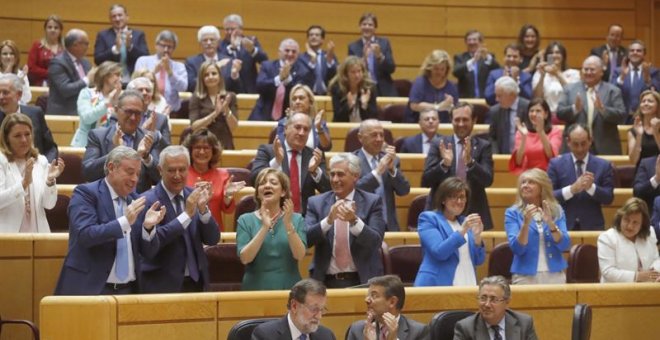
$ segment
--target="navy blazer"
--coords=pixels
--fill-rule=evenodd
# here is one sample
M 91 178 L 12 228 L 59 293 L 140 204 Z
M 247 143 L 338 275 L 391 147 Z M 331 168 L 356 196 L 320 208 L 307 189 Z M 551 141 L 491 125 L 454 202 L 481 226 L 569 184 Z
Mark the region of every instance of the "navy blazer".
M 466 179 L 471 192 L 470 199 L 466 214 L 478 213 L 483 221 L 485 231 L 494 227 L 491 216 L 485 188 L 491 186 L 493 182 L 493 169 L 492 148 L 489 142 L 483 139 L 472 137 L 472 157 L 474 160 L 473 166 L 467 168 L 467 174 Z M 434 141 L 431 145 L 430 150 L 425 160 L 424 171 L 422 175 L 422 186 L 431 188 L 426 205 L 425 210 L 432 210 L 433 198 L 439 185 L 446 179 L 452 176 L 456 176 L 455 171 L 456 151 L 452 135 L 443 137 L 440 140 L 444 143 L 450 142 L 454 148 L 454 157 L 451 166 L 445 170 L 440 164 L 442 159 L 439 152 L 439 143 Z
M 237 51 L 232 48 L 230 42 L 225 39 L 221 40 L 218 50 L 219 58 L 230 57 L 232 60 L 237 58 L 242 61 L 242 65 L 240 73 L 240 78 L 242 82 L 242 88 L 240 93 L 257 93 L 257 77 L 258 73 L 257 68 L 257 64 L 260 64 L 268 60 L 268 55 L 267 55 L 256 37 L 252 36 L 251 38 L 256 49 L 256 54 L 253 55 L 249 53 L 243 48 Z
M 399 95 L 393 83 L 392 74 L 394 73 L 396 66 L 393 56 L 392 49 L 389 41 L 387 38 L 378 36 L 374 38 L 380 47 L 384 58 L 382 62 L 375 61 L 376 83 L 376 96 L 389 97 L 395 97 Z M 363 57 L 364 45 L 362 38 L 361 38 L 349 44 L 348 49 L 348 55 L 351 56 Z
M 400 153 L 423 153 L 422 137 L 422 133 L 413 136 L 405 137 L 402 143 Z M 432 138 L 431 142 L 436 141 L 436 142 L 442 137 L 440 134 L 437 134 Z
M 317 191 L 321 193 L 326 192 L 330 190 L 330 182 L 327 173 L 325 161 L 325 156 L 322 156 L 319 168 L 322 172 L 319 182 L 315 182 L 308 170 L 308 165 L 313 155 L 313 151 L 310 147 L 305 147 L 302 152 L 300 173 L 301 183 L 300 187 L 301 191 L 301 214 L 305 215 L 307 208 L 307 202 L 309 198 L 315 195 Z M 257 184 L 255 182 L 259 172 L 265 168 L 270 168 L 269 162 L 276 157 L 272 144 L 263 144 L 258 147 L 257 153 L 254 159 L 250 174 L 249 184 L 256 188 Z M 288 152 L 285 152 L 284 158 L 281 165 L 283 171 L 288 177 L 289 173 L 289 165 Z M 283 140 L 282 144 L 284 148 Z
M 197 84 L 198 74 L 202 63 L 206 60 L 203 54 L 201 52 L 200 54 L 187 58 L 185 63 L 188 79 L 188 92 L 195 92 Z M 237 93 L 241 93 L 242 87 L 240 73 L 239 74 L 239 78 L 235 80 L 231 78 L 231 62 L 224 67 L 220 71 L 223 78 L 226 90 Z M 222 59 L 222 55 L 218 54 L 218 58 Z
M 488 112 L 485 123 L 489 125 L 489 139 L 493 149 L 493 154 L 511 154 L 511 150 L 515 143 L 515 133 L 513 139 L 509 140 L 511 126 L 515 126 L 515 122 L 511 122 L 509 109 L 502 109 L 499 103 L 491 107 Z M 527 113 L 529 102 L 527 99 L 518 97 L 518 105 L 516 109 L 516 116 L 523 122 L 529 121 L 529 117 Z
M 635 84 L 634 88 L 631 84 L 631 78 L 630 73 L 625 77 L 622 84 L 618 84 L 618 78 L 621 73 L 621 69 L 619 66 L 614 72 L 613 79 L 614 79 L 612 83 L 617 85 L 621 91 L 627 114 L 628 113 L 633 114 L 637 109 L 640 102 L 640 95 L 643 91 L 648 90 L 653 88 L 656 92 L 660 90 L 660 70 L 654 67 L 651 67 L 650 72 L 651 83 L 644 83 L 639 86 Z M 629 115 L 626 124 L 633 124 L 632 115 Z M 641 74 L 641 66 L 640 68 L 640 81 L 644 81 L 643 77 Z M 630 71 L 632 74 L 632 67 Z
M 289 328 L 288 320 L 287 316 L 280 319 L 266 322 L 259 325 L 255 328 L 252 334 L 252 340 L 291 340 L 292 338 L 291 332 Z M 319 325 L 316 332 L 308 334 L 308 340 L 336 340 L 335 336 L 331 330 L 321 325 Z
M 257 88 L 259 97 L 248 119 L 248 120 L 267 121 L 272 121 L 271 113 L 276 97 L 277 87 L 274 80 L 279 74 L 281 68 L 279 59 L 275 60 L 264 62 L 261 67 L 257 80 Z M 286 87 L 283 105 L 282 114 L 284 116 L 286 108 L 289 108 L 289 94 L 294 85 L 299 84 L 303 84 L 313 88 L 315 73 L 311 73 L 301 60 L 297 59 L 295 63 L 292 65 L 290 75 L 293 79 L 285 87 Z
M 108 127 L 102 127 L 91 130 L 88 135 L 88 141 L 82 162 L 82 168 L 83 176 L 85 181 L 93 181 L 98 179 L 104 177 L 104 164 L 110 151 L 115 147 L 112 140 L 118 124 L 112 124 Z M 161 179 L 157 167 L 160 152 L 166 145 L 157 133 L 150 152 L 152 159 L 152 163 L 148 167 L 142 162 L 140 174 L 136 190 L 140 193 L 150 189 L 152 185 L 156 184 Z M 140 128 L 135 132 L 137 137 L 134 143 L 133 148 L 137 150 L 140 142 L 145 135 L 144 129 Z
M 401 196 L 407 195 L 410 191 L 410 184 L 403 174 L 400 168 L 400 159 L 396 156 L 395 163 L 396 174 L 393 178 L 387 170 L 382 176 L 383 189 L 385 197 L 387 216 L 386 215 L 387 227 L 387 231 L 399 231 L 400 229 L 397 217 L 395 199 L 394 195 Z M 370 193 L 375 193 L 380 184 L 376 178 L 372 173 L 372 168 L 368 161 L 366 155 L 361 148 L 353 152 L 360 160 L 361 175 L 355 186 Z M 377 156 L 382 157 L 386 154 L 382 152 Z
M 123 237 L 123 232 L 117 218 L 109 189 L 104 178 L 91 183 L 81 184 L 74 189 L 68 209 L 70 224 L 68 250 L 55 291 L 54 295 L 99 295 L 103 290 L 115 260 L 116 252 L 116 240 Z M 139 290 L 140 284 L 140 253 L 157 249 L 159 240 L 154 238 L 150 241 L 143 240 L 141 224 L 137 221 L 133 224 L 130 235 L 132 246 L 135 274 Z M 129 194 L 127 205 L 136 198 L 136 194 Z
M 475 98 L 474 83 L 474 71 L 468 71 L 467 63 L 473 56 L 468 52 L 463 52 L 465 53 L 454 55 L 454 65 L 452 73 L 457 79 L 458 90 L 460 98 Z M 478 63 L 478 83 L 480 95 L 480 99 L 485 97 L 486 84 L 490 71 L 500 68 L 500 66 L 497 62 L 494 55 L 490 54 L 492 58 L 489 63 L 485 60 L 483 60 Z
M 577 180 L 576 167 L 573 161 L 571 153 L 566 153 L 550 160 L 549 166 L 547 172 L 552 182 L 554 191 L 554 196 L 562 206 L 566 214 L 566 224 L 568 230 L 604 230 L 605 224 L 601 206 L 612 203 L 613 199 L 614 181 L 613 168 L 610 162 L 591 154 L 585 170 L 594 174 L 594 182 L 596 189 L 593 197 L 586 192 L 582 192 L 575 195 L 567 202 L 562 195 L 562 188 L 572 185 Z
M 30 118 L 33 126 L 32 131 L 34 146 L 38 149 L 40 154 L 44 155 L 48 160 L 50 162 L 58 157 L 58 147 L 54 140 L 51 132 L 45 120 L 44 114 L 41 108 L 37 106 L 19 105 L 20 112 L 24 114 Z M 0 110 L 0 124 L 7 115 Z
M 333 63 L 329 68 L 326 58 L 326 52 L 322 50 L 322 57 L 323 62 L 321 63 L 322 69 L 321 73 L 323 82 L 325 85 L 326 91 L 322 93 L 314 93 L 317 95 L 326 95 L 328 91 L 327 85 L 330 81 L 336 74 L 338 62 L 336 55 L 333 59 Z M 316 81 L 316 60 L 311 60 L 311 56 L 307 53 L 300 53 L 299 59 L 304 63 L 302 64 L 310 70 L 308 71 L 314 75 L 314 84 Z M 310 89 L 314 90 L 313 85 Z
M 490 71 L 486 82 L 485 97 L 488 105 L 492 106 L 497 104 L 495 92 L 495 83 L 499 78 L 503 76 L 504 72 L 505 71 L 501 68 Z M 532 88 L 532 76 L 530 73 L 520 70 L 519 77 L 519 91 L 518 96 L 528 99 L 531 99 L 533 95 Z
M 655 174 L 656 155 L 651 157 L 643 158 L 639 163 L 633 185 L 633 196 L 643 199 L 649 208 L 653 207 L 653 204 L 655 197 L 660 196 L 660 184 L 657 188 L 653 188 L 650 180 Z
M 63 115 L 77 115 L 77 101 L 80 91 L 88 85 L 80 77 L 74 62 L 66 51 L 51 59 L 48 69 L 48 77 L 49 91 L 46 114 Z M 87 59 L 81 61 L 85 74 L 89 72 L 91 65 Z
M 161 181 L 155 187 L 143 194 L 146 199 L 145 206 L 149 207 L 157 201 L 166 208 L 166 214 L 162 221 L 155 227 L 156 233 L 154 238 L 158 240 L 159 248 L 145 252 L 141 267 L 142 291 L 146 293 L 170 293 L 181 292 L 183 283 L 186 263 L 186 247 L 183 233 L 186 232 L 190 234 L 197 265 L 205 292 L 209 289 L 209 275 L 208 262 L 203 249 L 204 245 L 216 245 L 220 239 L 220 233 L 218 224 L 211 215 L 208 223 L 203 223 L 198 212 L 191 216 L 191 222 L 185 230 L 178 219 L 170 199 Z M 192 191 L 192 188 L 185 187 L 183 191 L 184 203 Z M 142 214 L 139 223 L 143 222 L 144 214 Z
M 103 61 L 113 61 L 119 63 L 121 56 L 112 52 L 112 48 L 115 44 L 117 36 L 116 32 L 113 27 L 102 31 L 99 31 L 96 37 L 94 49 L 94 61 L 96 65 L 100 65 Z M 137 29 L 130 29 L 132 38 L 132 48 L 127 51 L 127 66 L 129 75 L 133 73 L 136 61 L 139 57 L 149 55 L 149 51 L 147 46 L 144 32 Z
M 356 207 L 356 214 L 365 224 L 361 233 L 357 236 L 349 234 L 350 249 L 353 261 L 356 265 L 361 283 L 365 283 L 372 277 L 383 275 L 384 271 L 380 250 L 386 228 L 382 213 L 382 199 L 378 196 L 356 188 L 354 196 L 354 200 Z M 334 242 L 334 230 L 332 226 L 325 235 L 321 228 L 321 221 L 328 216 L 331 206 L 337 201 L 334 191 L 324 193 L 309 198 L 305 221 L 308 247 L 315 246 L 314 258 L 311 270 L 311 278 L 324 282 L 327 271 L 332 257 Z
M 651 226 L 655 229 L 655 234 L 657 235 L 655 236 L 660 235 L 660 197 L 656 197 L 654 200 L 652 208 Z

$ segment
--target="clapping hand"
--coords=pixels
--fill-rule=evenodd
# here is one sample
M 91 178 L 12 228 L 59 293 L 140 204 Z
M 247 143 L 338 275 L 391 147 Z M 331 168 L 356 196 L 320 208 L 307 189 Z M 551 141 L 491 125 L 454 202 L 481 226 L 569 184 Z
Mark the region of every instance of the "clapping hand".
M 128 205 L 124 211 L 124 215 L 127 219 L 129 224 L 132 225 L 134 224 L 136 220 L 138 215 L 142 212 L 145 207 L 146 203 L 146 198 L 147 197 L 143 196 L 134 200 Z
M 515 117 L 514 120 L 516 127 L 516 129 L 520 132 L 521 136 L 526 137 L 528 133 L 528 130 L 525 124 L 524 125 L 518 117 Z
M 309 162 L 308 169 L 311 174 L 315 173 L 319 166 L 321 162 L 323 156 L 322 152 L 319 148 L 315 148 L 313 152 L 313 155 Z
M 62 174 L 65 167 L 65 164 L 62 158 L 58 158 L 53 160 L 49 166 L 47 178 L 47 182 L 51 183 Z
M 233 181 L 234 177 L 232 174 L 226 183 L 224 189 L 224 195 L 226 198 L 230 198 L 245 187 L 247 182 L 243 181 L 235 182 Z
M 452 143 L 446 142 L 446 143 L 441 140 L 439 142 L 439 150 L 443 165 L 446 167 L 450 167 L 453 160 L 453 147 Z
M 148 231 L 152 230 L 154 226 L 161 222 L 164 217 L 166 213 L 166 208 L 164 205 L 160 206 L 160 202 L 156 201 L 152 205 L 149 210 L 145 214 L 145 218 L 143 223 L 143 227 Z

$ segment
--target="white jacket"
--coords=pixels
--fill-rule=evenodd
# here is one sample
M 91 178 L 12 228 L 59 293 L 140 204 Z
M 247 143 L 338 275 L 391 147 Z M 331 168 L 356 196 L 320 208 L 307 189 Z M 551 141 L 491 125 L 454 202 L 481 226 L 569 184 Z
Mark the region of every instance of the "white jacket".
M 601 275 L 601 282 L 634 282 L 636 273 L 638 270 L 638 257 L 642 264 L 642 270 L 649 270 L 658 259 L 658 250 L 656 246 L 657 239 L 653 228 L 650 228 L 650 235 L 644 240 L 638 237 L 635 242 L 632 242 L 614 228 L 611 228 L 600 234 L 598 238 L 598 256 Z M 656 266 L 655 270 L 660 270 Z M 654 265 L 658 266 L 658 262 Z

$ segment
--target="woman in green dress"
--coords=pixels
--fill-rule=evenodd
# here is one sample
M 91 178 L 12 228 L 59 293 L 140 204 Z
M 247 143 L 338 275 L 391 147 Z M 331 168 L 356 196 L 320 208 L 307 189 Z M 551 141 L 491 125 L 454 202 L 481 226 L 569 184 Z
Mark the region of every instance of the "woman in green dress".
M 306 246 L 306 237 L 303 217 L 299 214 L 293 212 L 293 204 L 291 198 L 289 179 L 283 172 L 272 168 L 266 168 L 259 173 L 256 179 L 255 201 L 257 209 L 251 213 L 241 215 L 237 223 L 237 251 L 241 261 L 246 267 L 242 283 L 242 290 L 288 290 L 301 279 L 297 263 L 305 256 Z

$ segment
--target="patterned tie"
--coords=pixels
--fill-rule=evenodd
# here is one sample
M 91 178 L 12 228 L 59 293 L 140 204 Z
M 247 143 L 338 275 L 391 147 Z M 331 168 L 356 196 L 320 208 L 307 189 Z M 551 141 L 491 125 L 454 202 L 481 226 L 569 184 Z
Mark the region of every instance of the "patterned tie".
M 298 339 L 301 340 L 307 340 L 307 338 L 308 338 L 306 334 L 301 334 Z
M 595 102 L 595 92 L 594 90 L 592 87 L 588 88 L 586 98 L 587 96 L 587 126 L 590 131 L 592 131 L 592 123 L 593 123 L 595 107 L 594 108 Z
M 641 93 L 642 86 L 639 67 L 634 67 L 633 70 L 633 75 L 632 82 L 631 86 L 634 91 L 634 93 Z
M 456 153 L 455 157 L 456 161 L 456 176 L 464 180 L 466 179 L 466 173 L 467 171 L 463 156 L 463 150 L 465 141 L 466 140 L 462 139 L 457 143 L 456 148 Z
M 129 266 L 128 243 L 126 233 L 124 236 L 116 241 L 115 273 L 118 279 L 123 282 L 127 280 L 129 275 Z M 116 197 L 116 217 L 118 218 L 124 215 L 123 212 L 123 205 L 124 199 L 120 197 Z
M 579 177 L 583 174 L 582 165 L 583 167 L 584 161 L 582 160 L 576 160 L 575 164 L 576 166 L 576 176 Z
M 379 340 L 385 340 L 387 339 L 388 331 L 387 326 L 383 324 L 380 328 L 380 333 Z
M 199 272 L 190 234 L 190 224 L 188 228 L 184 229 L 183 234 L 186 247 L 186 263 L 188 267 L 190 277 L 197 283 L 199 279 Z M 175 195 L 175 210 L 178 217 L 182 212 L 182 207 L 183 197 L 180 195 Z M 190 218 L 194 218 L 191 215 Z
M 160 94 L 163 95 L 165 94 L 165 89 L 167 81 L 167 78 L 168 76 L 166 71 L 161 69 L 158 74 L 158 80 L 157 78 L 158 87 Z
M 326 87 L 324 82 L 323 71 L 323 52 L 319 51 L 316 62 L 315 73 L 314 93 L 319 95 L 323 95 L 327 92 Z
M 383 204 L 382 203 L 383 211 L 383 219 L 387 224 L 388 220 L 387 205 L 385 195 L 383 181 L 383 177 L 385 176 L 381 176 L 381 180 L 379 184 L 379 187 L 376 189 L 375 194 L 379 195 L 381 197 Z M 377 167 L 378 162 L 377 157 L 373 156 L 371 160 L 371 166 L 374 171 Z
M 122 139 L 125 147 L 126 146 L 132 148 L 133 148 L 134 141 L 134 137 L 132 135 L 128 134 L 124 134 L 122 137 Z
M 478 61 L 473 64 L 474 88 L 474 98 L 480 98 L 479 79 L 479 63 Z
M 335 259 L 337 267 L 341 270 L 345 269 L 349 266 L 351 257 L 349 244 L 348 233 L 349 226 L 347 221 L 336 219 L 334 223 L 335 229 Z
M 294 212 L 301 212 L 300 185 L 299 173 L 299 169 L 297 159 L 298 151 L 291 149 L 291 155 L 289 165 L 289 173 L 292 198 L 294 205 Z
M 498 325 L 495 325 L 491 326 L 491 328 L 494 332 L 494 340 L 503 340 L 501 335 L 500 332 L 500 327 Z
M 614 70 L 616 70 L 617 66 L 617 55 L 616 50 L 610 50 L 609 53 L 610 69 L 609 67 L 610 77 L 609 82 L 613 82 L 614 78 Z
M 282 116 L 286 88 L 284 84 L 280 83 L 276 90 L 276 94 L 271 113 L 271 117 L 274 121 L 278 121 Z

